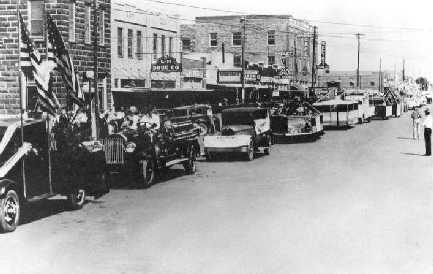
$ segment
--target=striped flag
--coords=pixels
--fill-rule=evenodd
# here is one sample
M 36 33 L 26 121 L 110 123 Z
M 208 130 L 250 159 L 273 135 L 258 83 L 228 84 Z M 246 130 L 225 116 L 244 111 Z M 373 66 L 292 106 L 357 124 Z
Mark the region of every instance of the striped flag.
M 28 75 L 32 75 L 35 81 L 36 85 L 39 105 L 43 111 L 50 113 L 51 115 L 55 115 L 56 111 L 60 106 L 58 101 L 49 84 L 51 77 L 51 73 L 53 70 L 52 62 L 42 61 L 39 53 L 30 37 L 29 32 L 20 13 L 18 13 L 19 17 L 20 31 L 20 63 L 24 73 Z
M 51 16 L 47 13 L 47 21 L 48 41 L 47 45 L 48 51 L 48 59 L 54 61 L 57 66 L 57 69 L 62 73 L 62 77 L 67 87 L 69 96 L 71 97 L 75 104 L 81 106 L 84 104 L 83 95 L 80 87 L 77 73 L 75 72 L 73 62 L 66 47 L 62 37 L 58 29 Z

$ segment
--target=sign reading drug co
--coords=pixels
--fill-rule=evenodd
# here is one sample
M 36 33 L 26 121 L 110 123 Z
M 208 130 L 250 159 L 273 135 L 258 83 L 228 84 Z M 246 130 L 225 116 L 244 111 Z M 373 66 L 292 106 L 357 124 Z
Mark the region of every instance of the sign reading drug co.
M 181 72 L 182 70 L 182 64 L 177 62 L 175 57 L 165 56 L 157 59 L 156 63 L 151 64 L 151 71 L 154 72 Z

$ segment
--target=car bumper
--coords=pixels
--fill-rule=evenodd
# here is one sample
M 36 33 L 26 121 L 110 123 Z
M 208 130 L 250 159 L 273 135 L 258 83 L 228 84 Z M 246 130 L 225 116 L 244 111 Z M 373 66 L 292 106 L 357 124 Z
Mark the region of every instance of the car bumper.
M 248 152 L 248 146 L 244 146 L 240 147 L 233 147 L 227 148 L 215 147 L 211 147 L 205 148 L 205 152 L 206 154 L 211 153 L 244 153 Z

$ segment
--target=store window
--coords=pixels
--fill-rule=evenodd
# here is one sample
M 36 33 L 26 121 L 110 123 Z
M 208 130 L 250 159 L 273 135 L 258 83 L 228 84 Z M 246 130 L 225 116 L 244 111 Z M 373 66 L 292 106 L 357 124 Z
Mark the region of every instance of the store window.
M 29 17 L 29 23 L 30 21 L 29 27 L 31 36 L 35 37 L 39 37 L 42 38 L 43 36 L 43 19 L 44 5 L 44 1 L 28 1 L 29 11 L 28 15 Z
M 158 36 L 155 32 L 153 35 L 153 60 L 156 61 L 156 60 L 158 56 L 157 57 L 158 46 L 157 41 L 158 43 L 157 39 L 158 41 Z
M 233 65 L 236 67 L 241 67 L 242 59 L 241 55 L 234 55 L 233 58 Z
M 123 40 L 124 42 L 123 33 L 123 29 L 119 27 L 118 26 L 117 32 L 117 36 L 118 52 L 118 56 L 119 58 L 123 58 Z
M 274 65 L 275 63 L 275 56 L 268 56 L 268 65 Z
M 128 42 L 127 40 L 128 45 L 127 46 L 128 58 L 133 58 L 133 31 L 132 29 L 128 29 L 128 37 L 127 35 Z
M 190 51 L 191 49 L 191 40 L 188 38 L 182 38 L 182 50 L 185 51 Z
M 69 3 L 69 19 L 68 17 L 69 23 L 68 28 L 69 42 L 75 42 L 75 22 L 76 18 L 74 17 L 76 16 L 75 1 L 74 3 L 73 1 Z
M 232 35 L 232 42 L 233 46 L 241 46 L 242 44 L 242 33 L 240 32 L 234 32 Z
M 142 33 L 141 31 L 137 31 L 136 36 L 136 43 L 137 41 L 136 48 L 137 46 L 136 51 L 137 59 L 140 60 L 144 59 L 143 58 L 143 54 L 142 39 Z
M 269 31 L 268 32 L 268 45 L 275 45 L 275 30 L 271 30 Z
M 217 33 L 210 33 L 210 46 L 213 47 L 217 47 L 218 44 L 217 39 Z

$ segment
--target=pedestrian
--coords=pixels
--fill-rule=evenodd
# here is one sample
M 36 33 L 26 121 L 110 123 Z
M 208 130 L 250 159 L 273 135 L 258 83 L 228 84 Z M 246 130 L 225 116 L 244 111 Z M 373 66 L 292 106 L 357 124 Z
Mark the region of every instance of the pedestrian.
M 426 150 L 425 156 L 431 156 L 431 138 L 433 123 L 433 119 L 431 115 L 430 116 L 430 111 L 431 110 L 427 109 L 425 111 L 425 118 L 423 123 L 424 129 L 425 148 Z
M 412 123 L 412 127 L 413 139 L 418 139 L 419 141 L 420 131 L 421 116 L 418 109 L 419 108 L 414 108 L 414 109 L 411 115 Z

